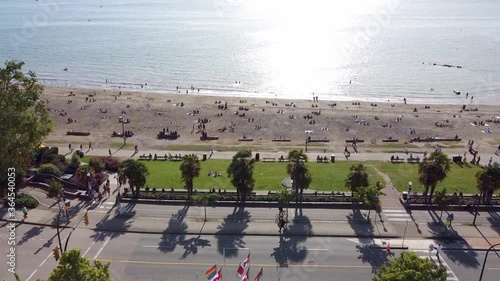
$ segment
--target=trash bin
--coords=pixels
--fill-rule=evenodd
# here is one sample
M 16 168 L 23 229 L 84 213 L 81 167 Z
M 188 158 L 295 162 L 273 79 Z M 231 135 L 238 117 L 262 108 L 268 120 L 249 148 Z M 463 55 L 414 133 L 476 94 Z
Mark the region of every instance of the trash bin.
M 260 159 L 260 155 L 261 154 L 257 153 L 255 155 L 255 160 L 258 162 Z
M 331 163 L 335 163 L 335 156 L 333 153 L 331 156 Z
M 207 159 L 207 155 L 205 152 L 203 155 L 202 161 L 206 161 Z

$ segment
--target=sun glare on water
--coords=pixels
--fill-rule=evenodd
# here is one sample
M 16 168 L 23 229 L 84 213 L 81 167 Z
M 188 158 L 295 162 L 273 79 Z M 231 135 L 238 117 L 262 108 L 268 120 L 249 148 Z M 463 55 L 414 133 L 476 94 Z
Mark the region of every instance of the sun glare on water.
M 348 81 L 351 74 L 337 71 L 352 58 L 346 57 L 340 47 L 342 43 L 347 43 L 359 22 L 365 21 L 364 16 L 368 16 L 390 4 L 390 0 L 353 0 L 345 1 L 311 0 L 307 1 L 301 0 L 290 1 L 280 0 L 258 0 L 246 2 L 248 14 L 265 23 L 265 29 L 255 36 L 255 40 L 263 41 L 266 47 L 261 49 L 259 55 L 265 65 L 257 67 L 265 70 L 267 78 L 272 79 L 271 84 L 279 86 L 280 92 L 293 92 L 306 94 L 309 89 L 320 89 L 331 88 L 333 82 Z M 338 77 L 322 77 L 327 73 Z

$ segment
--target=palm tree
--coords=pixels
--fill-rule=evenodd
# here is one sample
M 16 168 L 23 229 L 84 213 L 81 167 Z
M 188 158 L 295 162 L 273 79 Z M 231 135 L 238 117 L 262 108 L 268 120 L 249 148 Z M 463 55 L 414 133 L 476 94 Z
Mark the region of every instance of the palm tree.
M 366 168 L 363 164 L 359 164 L 357 165 L 351 165 L 350 169 L 350 173 L 347 176 L 345 181 L 345 185 L 351 192 L 351 197 L 354 197 L 355 193 L 358 192 L 359 188 L 364 187 L 368 187 L 369 185 L 369 179 L 368 181 L 369 176 L 367 172 L 366 173 Z
M 450 160 L 447 155 L 446 155 L 441 152 L 433 152 L 429 157 L 427 161 L 420 163 L 418 171 L 419 177 L 419 181 L 425 186 L 424 201 L 426 203 L 432 203 L 431 200 L 437 183 L 445 179 L 447 174 L 450 170 Z M 430 189 L 429 202 L 427 201 L 428 197 L 429 187 Z
M 146 182 L 146 177 L 149 173 L 147 168 L 144 163 L 132 159 L 128 159 L 120 163 L 119 170 L 118 172 L 120 177 L 123 177 L 127 179 L 129 183 L 131 191 L 133 192 L 135 197 L 138 198 L 140 194 L 140 188 L 144 186 Z
M 255 160 L 251 158 L 252 154 L 251 150 L 245 149 L 241 150 L 234 155 L 230 164 L 227 169 L 228 176 L 231 180 L 232 185 L 236 188 L 237 192 L 237 199 L 242 202 L 246 201 L 246 196 L 252 192 L 254 185 L 253 171 Z
M 500 188 L 500 164 L 496 162 L 482 170 L 477 172 L 475 178 L 476 176 L 477 186 L 481 192 L 483 199 L 483 203 L 489 204 L 493 195 L 494 191 Z
M 292 181 L 292 185 L 295 193 L 296 199 L 296 203 L 299 203 L 299 197 L 301 202 L 302 200 L 303 190 L 308 188 L 312 181 L 312 177 L 311 176 L 308 167 L 303 163 L 308 161 L 307 155 L 301 150 L 291 150 L 288 154 L 287 159 L 291 162 L 286 166 L 287 173 L 290 177 Z
M 186 155 L 182 157 L 183 161 L 180 166 L 181 176 L 182 179 L 188 192 L 188 198 L 191 198 L 191 196 L 193 192 L 194 182 L 193 183 L 194 178 L 199 176 L 200 172 L 200 162 L 197 156 L 193 154 L 194 155 Z

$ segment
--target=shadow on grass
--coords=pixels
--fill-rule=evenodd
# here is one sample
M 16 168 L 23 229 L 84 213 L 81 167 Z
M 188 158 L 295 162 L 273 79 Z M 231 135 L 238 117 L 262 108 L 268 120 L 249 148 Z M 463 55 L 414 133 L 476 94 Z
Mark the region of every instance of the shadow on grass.
M 237 257 L 239 248 L 244 248 L 245 244 L 243 238 L 245 234 L 244 232 L 247 227 L 251 217 L 249 212 L 243 209 L 245 207 L 235 207 L 232 214 L 228 215 L 217 228 L 219 229 L 216 233 L 215 237 L 217 240 L 217 249 L 219 254 L 224 255 L 229 258 L 232 257 Z
M 163 233 L 161 241 L 158 245 L 158 249 L 162 252 L 173 252 L 178 244 L 183 244 L 187 232 L 188 226 L 184 220 L 188 212 L 189 206 L 183 206 L 176 214 L 172 214 L 172 215 L 168 223 L 167 229 Z
M 457 251 L 444 251 L 444 253 L 450 260 L 452 262 L 463 267 L 470 268 L 478 268 L 479 266 L 478 255 L 476 251 L 472 250 L 470 246 L 466 243 L 464 244 L 460 242 L 465 241 L 458 232 L 453 229 L 448 229 L 444 223 L 428 222 L 427 226 L 431 235 L 437 237 L 441 232 L 446 232 L 457 237 L 461 240 L 454 243 L 444 243 L 447 241 L 441 241 L 444 248 L 449 247 L 463 247 L 463 250 Z M 434 213 L 435 217 L 437 215 L 433 210 L 428 213 Z
M 304 215 L 302 209 L 295 209 L 295 216 L 288 228 L 279 238 L 279 246 L 275 248 L 271 256 L 273 257 L 280 267 L 287 267 L 291 264 L 298 263 L 302 263 L 308 255 L 307 247 L 298 245 L 306 241 L 312 230 L 312 225 L 309 217 Z
M 103 241 L 107 239 L 113 239 L 122 235 L 130 228 L 132 222 L 131 218 L 135 215 L 134 206 L 135 208 L 135 203 L 130 203 L 123 207 L 128 211 L 125 214 L 121 215 L 112 216 L 111 213 L 113 209 L 110 209 L 102 219 L 96 224 L 96 228 L 103 229 L 101 230 L 97 230 L 90 236 L 96 241 Z

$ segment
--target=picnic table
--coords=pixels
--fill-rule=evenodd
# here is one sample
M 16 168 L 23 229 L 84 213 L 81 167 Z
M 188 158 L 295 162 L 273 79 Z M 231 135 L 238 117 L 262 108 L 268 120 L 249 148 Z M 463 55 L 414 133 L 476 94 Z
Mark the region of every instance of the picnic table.
M 90 132 L 80 131 L 67 131 L 67 135 L 78 136 L 89 136 L 91 133 Z
M 291 142 L 291 140 L 289 139 L 283 138 L 279 138 L 277 139 L 272 139 L 272 142 Z

